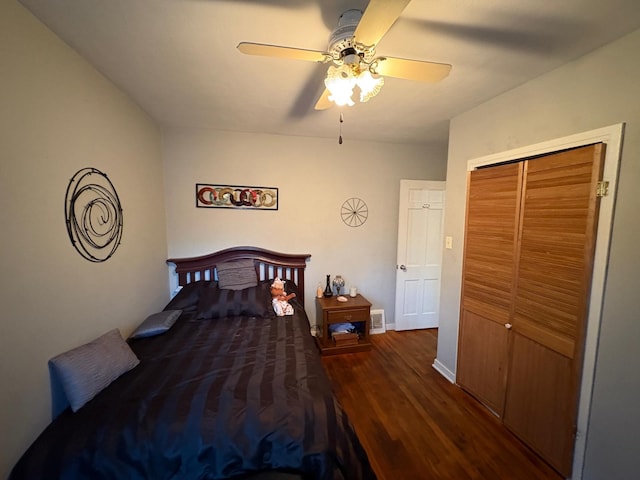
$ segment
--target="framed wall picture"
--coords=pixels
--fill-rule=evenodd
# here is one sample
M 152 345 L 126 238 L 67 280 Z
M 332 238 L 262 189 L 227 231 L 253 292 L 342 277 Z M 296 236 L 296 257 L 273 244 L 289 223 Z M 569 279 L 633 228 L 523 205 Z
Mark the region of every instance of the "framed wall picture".
M 201 208 L 225 208 L 259 210 L 278 210 L 278 187 L 272 187 L 245 186 L 231 185 L 204 184 L 196 183 L 196 207 Z

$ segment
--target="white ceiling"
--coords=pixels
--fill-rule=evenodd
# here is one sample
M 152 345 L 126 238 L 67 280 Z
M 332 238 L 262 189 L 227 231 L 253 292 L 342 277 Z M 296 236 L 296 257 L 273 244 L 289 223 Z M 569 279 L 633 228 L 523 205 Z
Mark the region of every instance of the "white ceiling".
M 225 130 L 337 138 L 339 126 L 339 108 L 316 112 L 313 107 L 322 90 L 327 65 L 291 60 L 242 55 L 235 47 L 241 40 L 323 51 L 341 13 L 351 8 L 366 9 L 367 0 L 20 0 L 30 11 L 124 91 L 162 126 L 211 128 Z M 388 77 L 380 94 L 367 103 L 344 108 L 343 136 L 347 139 L 410 143 L 447 142 L 449 119 L 493 97 L 618 38 L 640 27 L 640 0 L 413 0 L 378 45 L 376 54 L 453 64 L 450 76 L 438 84 L 426 84 Z

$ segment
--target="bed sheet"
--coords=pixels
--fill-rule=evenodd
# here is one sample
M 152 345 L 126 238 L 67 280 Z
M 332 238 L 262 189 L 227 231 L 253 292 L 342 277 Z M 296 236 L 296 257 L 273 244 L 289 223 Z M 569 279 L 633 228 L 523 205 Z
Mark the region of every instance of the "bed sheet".
M 308 319 L 303 309 L 297 308 L 294 316 L 262 318 L 245 316 L 196 321 L 193 314 L 183 314 L 169 332 L 156 337 L 131 340 L 130 345 L 141 361 L 140 365 L 122 376 L 76 413 L 66 410 L 49 425 L 14 468 L 10 480 L 33 479 L 221 479 L 238 478 L 264 471 L 298 473 L 303 478 L 329 480 L 375 479 L 367 457 L 346 415 L 334 396 L 309 329 Z

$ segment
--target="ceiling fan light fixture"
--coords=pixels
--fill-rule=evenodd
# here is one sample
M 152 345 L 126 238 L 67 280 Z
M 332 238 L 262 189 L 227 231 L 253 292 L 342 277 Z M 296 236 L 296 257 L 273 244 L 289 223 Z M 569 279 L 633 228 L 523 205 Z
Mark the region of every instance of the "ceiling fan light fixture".
M 326 87 L 330 94 L 328 99 L 339 106 L 353 106 L 355 103 L 352 98 L 354 89 L 357 85 L 360 91 L 359 102 L 366 102 L 378 94 L 384 84 L 384 78 L 380 76 L 376 76 L 372 75 L 368 68 L 361 69 L 359 64 L 347 64 L 345 63 L 339 66 L 329 66 L 327 76 L 324 82 Z
M 352 100 L 353 90 L 356 84 L 357 79 L 353 74 L 351 67 L 348 65 L 344 64 L 339 66 L 330 66 L 328 70 L 326 79 L 324 81 L 326 87 L 330 94 L 328 99 L 339 106 L 345 106 L 343 105 L 354 106 L 354 101 Z
M 384 84 L 384 78 L 380 76 L 374 77 L 367 68 L 358 75 L 357 84 L 360 90 L 360 102 L 366 102 L 378 94 Z
M 404 59 L 395 57 L 376 57 L 376 49 L 379 42 L 394 24 L 411 0 L 369 0 L 364 11 L 353 9 L 345 11 L 339 18 L 337 27 L 330 34 L 327 52 L 258 43 L 242 42 L 238 45 L 238 50 L 244 54 L 309 61 L 324 64 L 332 64 L 329 68 L 324 82 L 325 88 L 314 106 L 315 110 L 326 110 L 334 104 L 340 106 L 356 104 L 352 98 L 356 85 L 359 89 L 359 102 L 366 102 L 378 94 L 384 83 L 384 77 L 391 77 L 422 82 L 434 83 L 442 80 L 449 75 L 452 65 L 419 60 Z

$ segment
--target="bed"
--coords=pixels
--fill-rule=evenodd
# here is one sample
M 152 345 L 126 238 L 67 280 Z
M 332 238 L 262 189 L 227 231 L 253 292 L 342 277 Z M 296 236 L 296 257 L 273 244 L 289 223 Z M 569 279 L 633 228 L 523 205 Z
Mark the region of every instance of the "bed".
M 36 479 L 257 479 L 263 480 L 288 479 L 376 479 L 369 460 L 346 414 L 334 396 L 310 330 L 304 307 L 304 270 L 310 255 L 283 254 L 255 247 L 235 247 L 205 256 L 168 260 L 182 288 L 161 313 L 179 312 L 174 324 L 162 333 L 126 340 L 139 363 L 113 381 L 75 412 L 68 408 L 49 425 L 15 465 L 9 480 Z M 254 287 L 222 288 L 221 266 L 248 264 L 257 272 Z M 295 314 L 277 317 L 270 306 L 269 285 L 276 276 L 285 281 L 286 291 L 298 294 L 290 301 Z

